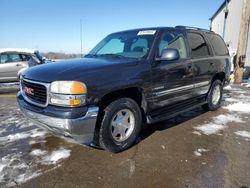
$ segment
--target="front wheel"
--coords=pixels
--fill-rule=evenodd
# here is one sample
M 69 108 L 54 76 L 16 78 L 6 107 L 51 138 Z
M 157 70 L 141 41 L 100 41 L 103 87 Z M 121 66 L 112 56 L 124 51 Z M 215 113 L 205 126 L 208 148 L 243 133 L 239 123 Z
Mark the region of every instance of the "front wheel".
M 128 148 L 134 144 L 140 132 L 141 128 L 141 122 L 142 120 L 140 107 L 138 105 L 135 101 L 129 98 L 120 98 L 110 103 L 104 110 L 104 115 L 101 124 L 99 134 L 99 138 L 100 146 L 104 149 L 116 153 L 124 150 Z
M 205 109 L 213 111 L 218 109 L 219 107 L 220 109 L 222 98 L 223 88 L 222 84 L 220 80 L 215 80 L 212 84 L 212 85 L 209 91 L 207 98 L 207 104 L 203 105 L 203 109 L 204 107 Z

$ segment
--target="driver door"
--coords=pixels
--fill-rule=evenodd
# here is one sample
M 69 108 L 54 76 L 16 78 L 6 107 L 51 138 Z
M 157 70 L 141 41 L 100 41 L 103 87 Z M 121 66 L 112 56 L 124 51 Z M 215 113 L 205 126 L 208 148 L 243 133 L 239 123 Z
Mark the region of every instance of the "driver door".
M 188 54 L 186 46 L 186 40 L 183 33 L 179 31 L 164 31 L 161 35 L 158 44 L 157 57 L 160 57 L 163 49 L 169 48 L 173 48 L 179 50 L 180 58 L 176 60 L 168 61 L 154 62 L 155 66 L 153 66 L 152 71 L 152 88 L 154 99 L 154 107 L 159 108 L 163 107 L 167 105 L 182 101 L 187 99 L 192 98 L 193 92 L 193 63 L 188 58 Z

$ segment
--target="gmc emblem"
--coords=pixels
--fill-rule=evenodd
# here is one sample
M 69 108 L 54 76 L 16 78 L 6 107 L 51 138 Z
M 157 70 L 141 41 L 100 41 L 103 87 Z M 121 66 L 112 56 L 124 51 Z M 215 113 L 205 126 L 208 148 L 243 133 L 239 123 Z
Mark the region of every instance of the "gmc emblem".
M 34 95 L 34 89 L 26 87 L 24 87 L 24 92 L 30 95 Z

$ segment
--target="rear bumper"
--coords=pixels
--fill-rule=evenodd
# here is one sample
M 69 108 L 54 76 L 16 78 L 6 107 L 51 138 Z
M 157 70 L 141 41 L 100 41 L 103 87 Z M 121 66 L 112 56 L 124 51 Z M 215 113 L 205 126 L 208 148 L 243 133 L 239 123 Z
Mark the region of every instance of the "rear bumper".
M 54 133 L 62 135 L 71 137 L 79 142 L 88 144 L 92 142 L 94 134 L 96 121 L 99 109 L 98 108 L 98 107 L 93 106 L 88 108 L 85 114 L 84 113 L 81 117 L 73 118 L 65 118 L 49 116 L 37 111 L 37 107 L 35 107 L 24 100 L 20 92 L 19 92 L 17 96 L 17 98 L 21 111 L 24 115 L 25 116 L 31 120 L 36 123 L 37 126 L 47 129 L 53 132 Z

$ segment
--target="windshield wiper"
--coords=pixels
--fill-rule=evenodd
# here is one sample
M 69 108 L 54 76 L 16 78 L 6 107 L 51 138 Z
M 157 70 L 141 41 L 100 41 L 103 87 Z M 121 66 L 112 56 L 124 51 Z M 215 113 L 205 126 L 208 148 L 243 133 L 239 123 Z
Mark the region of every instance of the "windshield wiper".
M 99 56 L 95 54 L 94 54 L 87 54 L 83 57 L 90 58 L 94 58 Z
M 119 58 L 124 58 L 124 56 L 117 54 L 107 53 L 109 54 L 101 54 L 97 56 L 102 57 L 106 57 Z

